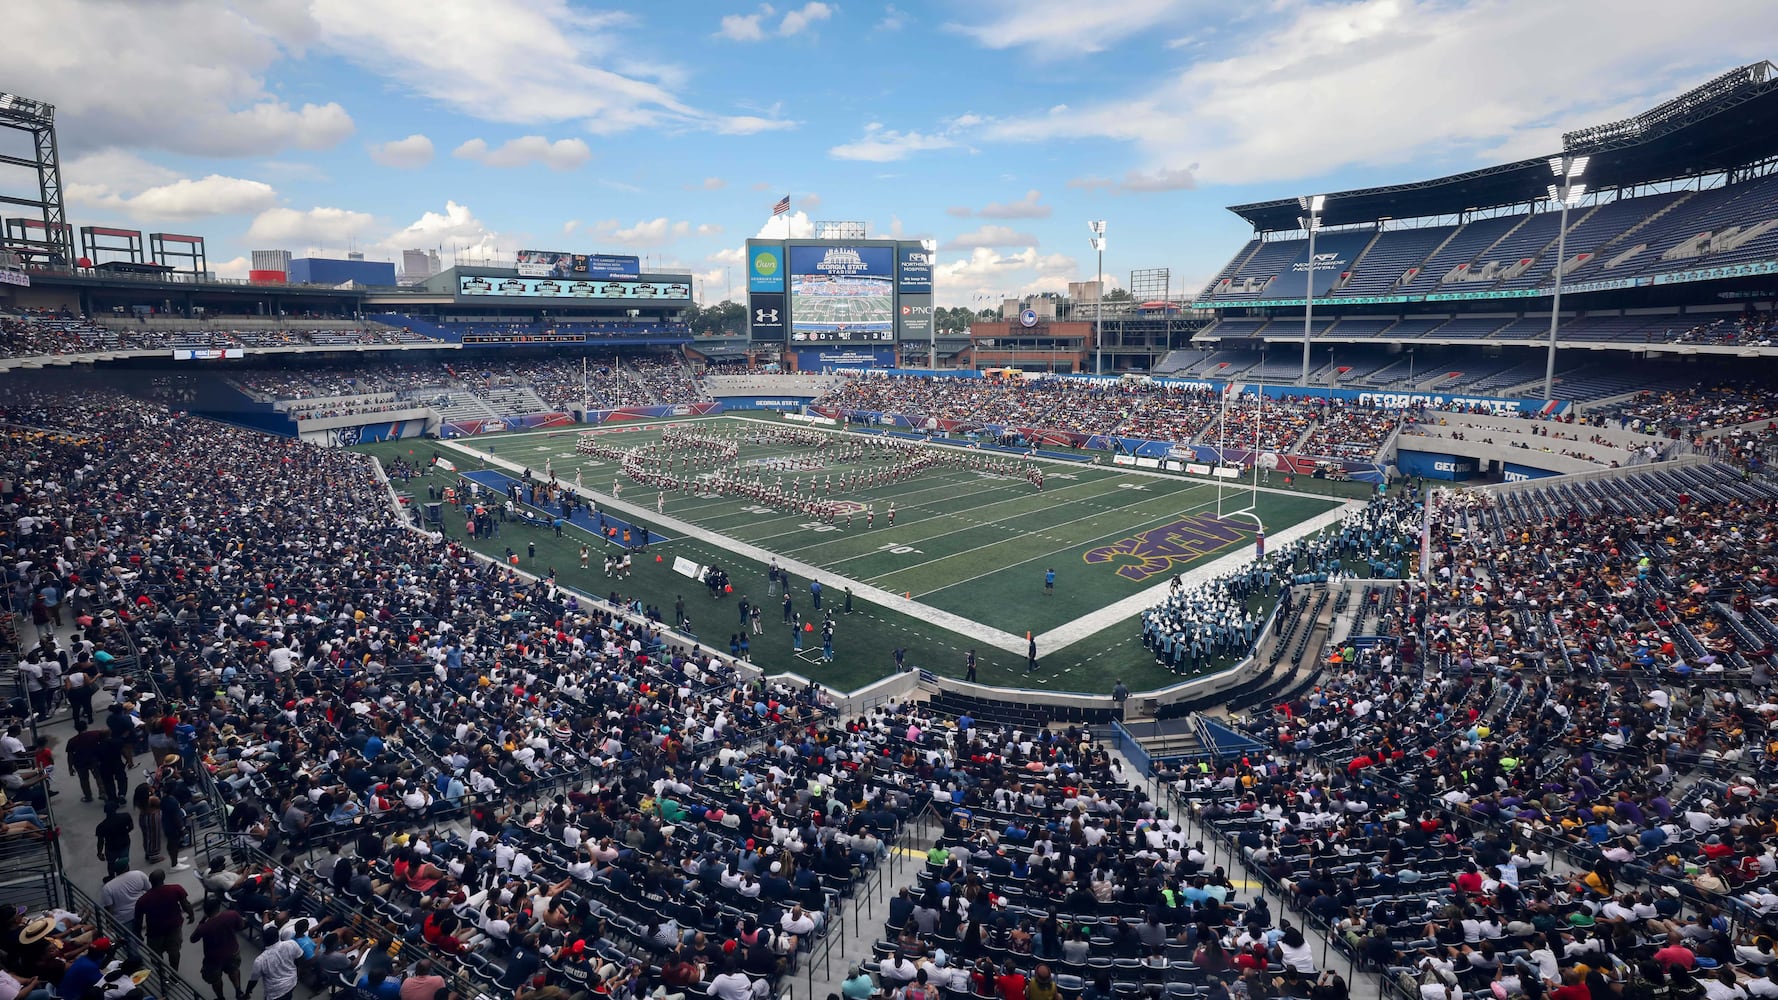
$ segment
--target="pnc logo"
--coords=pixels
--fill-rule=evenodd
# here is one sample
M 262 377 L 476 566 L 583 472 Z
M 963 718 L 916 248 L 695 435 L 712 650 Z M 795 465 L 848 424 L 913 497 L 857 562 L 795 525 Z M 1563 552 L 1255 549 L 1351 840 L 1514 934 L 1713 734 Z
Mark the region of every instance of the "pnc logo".
M 757 274 L 763 276 L 772 276 L 777 272 L 779 265 L 776 255 L 768 251 L 760 251 L 754 258 L 754 269 Z

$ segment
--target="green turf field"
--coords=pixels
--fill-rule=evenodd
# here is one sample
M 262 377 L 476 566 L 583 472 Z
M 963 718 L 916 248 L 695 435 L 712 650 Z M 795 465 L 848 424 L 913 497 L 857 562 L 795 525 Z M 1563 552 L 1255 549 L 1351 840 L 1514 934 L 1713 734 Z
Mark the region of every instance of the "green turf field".
M 669 524 L 658 529 L 675 539 L 650 550 L 665 561 L 644 560 L 622 592 L 669 610 L 682 593 L 701 639 L 723 647 L 739 625 L 734 602 L 744 593 L 757 604 L 766 596 L 764 564 L 726 548 L 728 538 L 816 568 L 833 608 L 848 584 L 908 596 L 918 605 L 903 613 L 858 599 L 836 629 L 836 664 L 818 664 L 819 636 L 793 656 L 776 599 L 766 600 L 766 635 L 752 638 L 751 659 L 770 670 L 791 669 L 848 690 L 888 673 L 893 648 L 906 647 L 910 664 L 948 674 L 961 674 L 964 650 L 978 648 L 980 681 L 1101 692 L 1118 676 L 1139 691 L 1178 679 L 1153 664 L 1131 616 L 1108 608 L 1209 560 L 1252 549 L 1252 525 L 1238 520 L 1217 521 L 1217 488 L 1210 483 L 1065 462 L 1041 463 L 1046 475 L 1042 493 L 1020 476 L 949 466 L 930 469 L 910 479 L 830 496 L 875 507 L 875 526 L 867 529 L 863 515 L 832 525 L 738 497 L 682 491 L 666 493 L 664 515 L 714 533 L 716 539 L 689 538 Z M 578 470 L 587 489 L 609 495 L 617 463 L 575 454 L 576 430 L 482 436 L 459 443 L 542 473 L 547 463 L 561 482 L 572 482 Z M 947 612 L 1021 638 L 1065 626 L 1094 633 L 1057 649 L 1040 648 L 1040 670 L 1026 676 L 1024 658 L 931 623 L 919 608 Z M 587 535 L 538 537 L 540 569 L 554 568 L 569 585 L 597 594 L 610 591 L 598 564 L 582 575 L 574 554 Z M 1326 495 L 1259 492 L 1258 515 L 1273 533 L 1336 506 Z M 793 455 L 816 459 L 822 478 L 874 468 L 872 461 L 832 461 L 833 456 L 781 442 L 740 447 L 739 466 Z M 700 585 L 669 570 L 675 555 L 728 569 L 736 582 L 735 594 L 713 602 Z M 436 447 L 452 456 L 463 472 L 480 466 L 452 444 L 402 442 L 365 446 L 387 458 L 412 448 L 424 458 Z M 658 442 L 668 422 L 656 422 L 599 435 L 599 441 L 629 449 Z M 781 424 L 768 418 L 721 417 L 694 422 L 708 431 Z M 621 499 L 653 513 L 657 491 L 625 478 Z M 808 578 L 799 574 L 792 587 L 797 609 L 809 617 Z M 1253 493 L 1229 490 L 1224 510 L 1248 506 Z M 477 544 L 497 553 L 513 542 L 505 537 Z M 1056 590 L 1045 595 L 1044 573 L 1056 569 Z M 896 506 L 896 524 L 886 525 L 889 503 Z M 783 472 L 787 484 L 810 472 Z

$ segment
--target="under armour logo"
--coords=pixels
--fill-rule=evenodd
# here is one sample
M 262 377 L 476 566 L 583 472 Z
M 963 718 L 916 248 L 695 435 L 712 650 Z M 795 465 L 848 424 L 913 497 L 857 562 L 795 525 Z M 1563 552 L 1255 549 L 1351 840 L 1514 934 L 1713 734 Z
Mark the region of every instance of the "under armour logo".
M 764 324 L 775 324 L 779 322 L 779 311 L 775 309 L 756 309 L 754 319 L 755 323 Z

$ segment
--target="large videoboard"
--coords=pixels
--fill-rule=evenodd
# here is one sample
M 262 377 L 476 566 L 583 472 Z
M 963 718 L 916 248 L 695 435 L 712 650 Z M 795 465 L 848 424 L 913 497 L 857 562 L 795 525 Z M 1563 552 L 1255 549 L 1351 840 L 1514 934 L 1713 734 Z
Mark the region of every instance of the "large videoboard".
M 791 342 L 816 343 L 889 342 L 894 341 L 895 255 L 893 246 L 794 246 L 789 247 L 788 284 Z
M 842 240 L 796 239 L 754 239 L 746 244 L 749 335 L 753 342 L 779 344 L 795 349 L 797 357 L 822 367 L 850 365 L 849 361 L 829 360 L 839 355 L 825 348 L 843 346 L 872 364 L 893 364 L 897 341 L 929 342 L 933 335 L 933 290 L 936 259 L 929 243 L 872 239 Z

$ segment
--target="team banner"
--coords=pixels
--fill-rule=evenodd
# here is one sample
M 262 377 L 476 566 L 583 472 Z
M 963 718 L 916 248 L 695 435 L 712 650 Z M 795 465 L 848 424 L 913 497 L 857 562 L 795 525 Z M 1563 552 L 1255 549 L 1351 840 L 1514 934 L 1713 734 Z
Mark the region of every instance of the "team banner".
M 917 244 L 902 244 L 898 251 L 898 289 L 901 294 L 931 294 L 933 290 L 933 269 L 935 254 Z
M 690 301 L 691 296 L 690 284 L 679 282 L 596 280 L 569 280 L 554 278 L 538 278 L 459 275 L 459 294 L 468 297 L 498 297 Z
M 749 242 L 747 248 L 749 284 L 749 292 L 783 292 L 785 288 L 785 264 L 783 248 L 780 244 L 764 244 Z
M 640 276 L 640 259 L 635 256 L 600 254 L 575 254 L 552 251 L 522 250 L 517 254 L 517 270 L 521 277 L 547 277 L 564 278 L 591 277 L 633 279 Z

